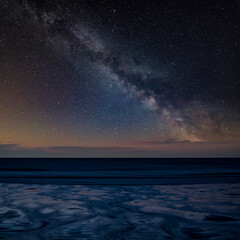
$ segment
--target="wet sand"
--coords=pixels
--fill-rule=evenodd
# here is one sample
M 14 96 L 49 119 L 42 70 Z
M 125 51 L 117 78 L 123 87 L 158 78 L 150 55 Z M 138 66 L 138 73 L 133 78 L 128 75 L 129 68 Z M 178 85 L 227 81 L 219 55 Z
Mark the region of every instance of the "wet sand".
M 50 185 L 1 183 L 0 188 L 0 239 L 13 239 L 17 240 L 28 239 L 142 239 L 240 239 L 240 184 L 218 184 L 169 185 L 116 186 L 80 185 Z

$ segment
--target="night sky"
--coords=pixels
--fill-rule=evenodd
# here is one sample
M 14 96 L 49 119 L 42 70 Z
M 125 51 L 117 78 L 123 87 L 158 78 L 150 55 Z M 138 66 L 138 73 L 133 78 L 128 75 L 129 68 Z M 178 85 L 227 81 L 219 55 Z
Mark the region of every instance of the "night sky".
M 129 1 L 66 1 L 33 1 L 1 0 L 0 5 L 0 156 L 70 156 L 80 157 L 91 156 L 108 157 L 129 156 L 133 157 L 200 156 L 240 156 L 240 78 L 240 0 L 224 1 L 139 1 L 135 0 Z

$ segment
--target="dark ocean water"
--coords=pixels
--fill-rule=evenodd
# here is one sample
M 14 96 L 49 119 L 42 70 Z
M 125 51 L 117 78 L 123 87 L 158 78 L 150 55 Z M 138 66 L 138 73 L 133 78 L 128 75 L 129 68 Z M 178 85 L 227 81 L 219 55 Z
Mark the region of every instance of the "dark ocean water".
M 109 185 L 122 184 L 128 185 L 149 184 L 182 184 L 205 183 L 233 183 L 240 182 L 240 163 L 239 159 L 65 159 L 0 159 L 0 182 L 30 183 L 79 184 L 105 184 Z
M 94 240 L 109 239 L 135 239 L 139 240 L 148 239 L 179 239 L 234 240 L 240 239 L 240 166 L 238 159 L 0 159 L 0 239 L 19 240 L 55 240 L 88 239 Z

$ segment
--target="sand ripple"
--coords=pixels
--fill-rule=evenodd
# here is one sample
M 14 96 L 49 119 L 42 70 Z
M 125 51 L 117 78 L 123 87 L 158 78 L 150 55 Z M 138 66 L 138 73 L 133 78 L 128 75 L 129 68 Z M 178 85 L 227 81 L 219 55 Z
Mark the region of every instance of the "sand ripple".
M 40 239 L 147 239 L 210 239 L 214 240 L 221 239 L 240 239 L 240 190 L 240 184 L 213 184 L 170 186 L 95 186 L 71 185 L 47 185 L 25 184 L 0 184 L 0 239 Z

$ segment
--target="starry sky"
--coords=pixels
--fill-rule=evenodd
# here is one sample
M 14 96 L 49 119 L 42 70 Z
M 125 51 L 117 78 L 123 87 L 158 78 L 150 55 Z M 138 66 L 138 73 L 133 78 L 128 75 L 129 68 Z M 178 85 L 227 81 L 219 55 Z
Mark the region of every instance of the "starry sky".
M 240 1 L 202 1 L 198 0 L 188 1 L 153 1 L 133 0 L 111 1 L 61 0 L 57 1 L 3 0 L 0 4 L 0 156 L 44 157 L 159 157 L 240 156 L 240 67 Z

